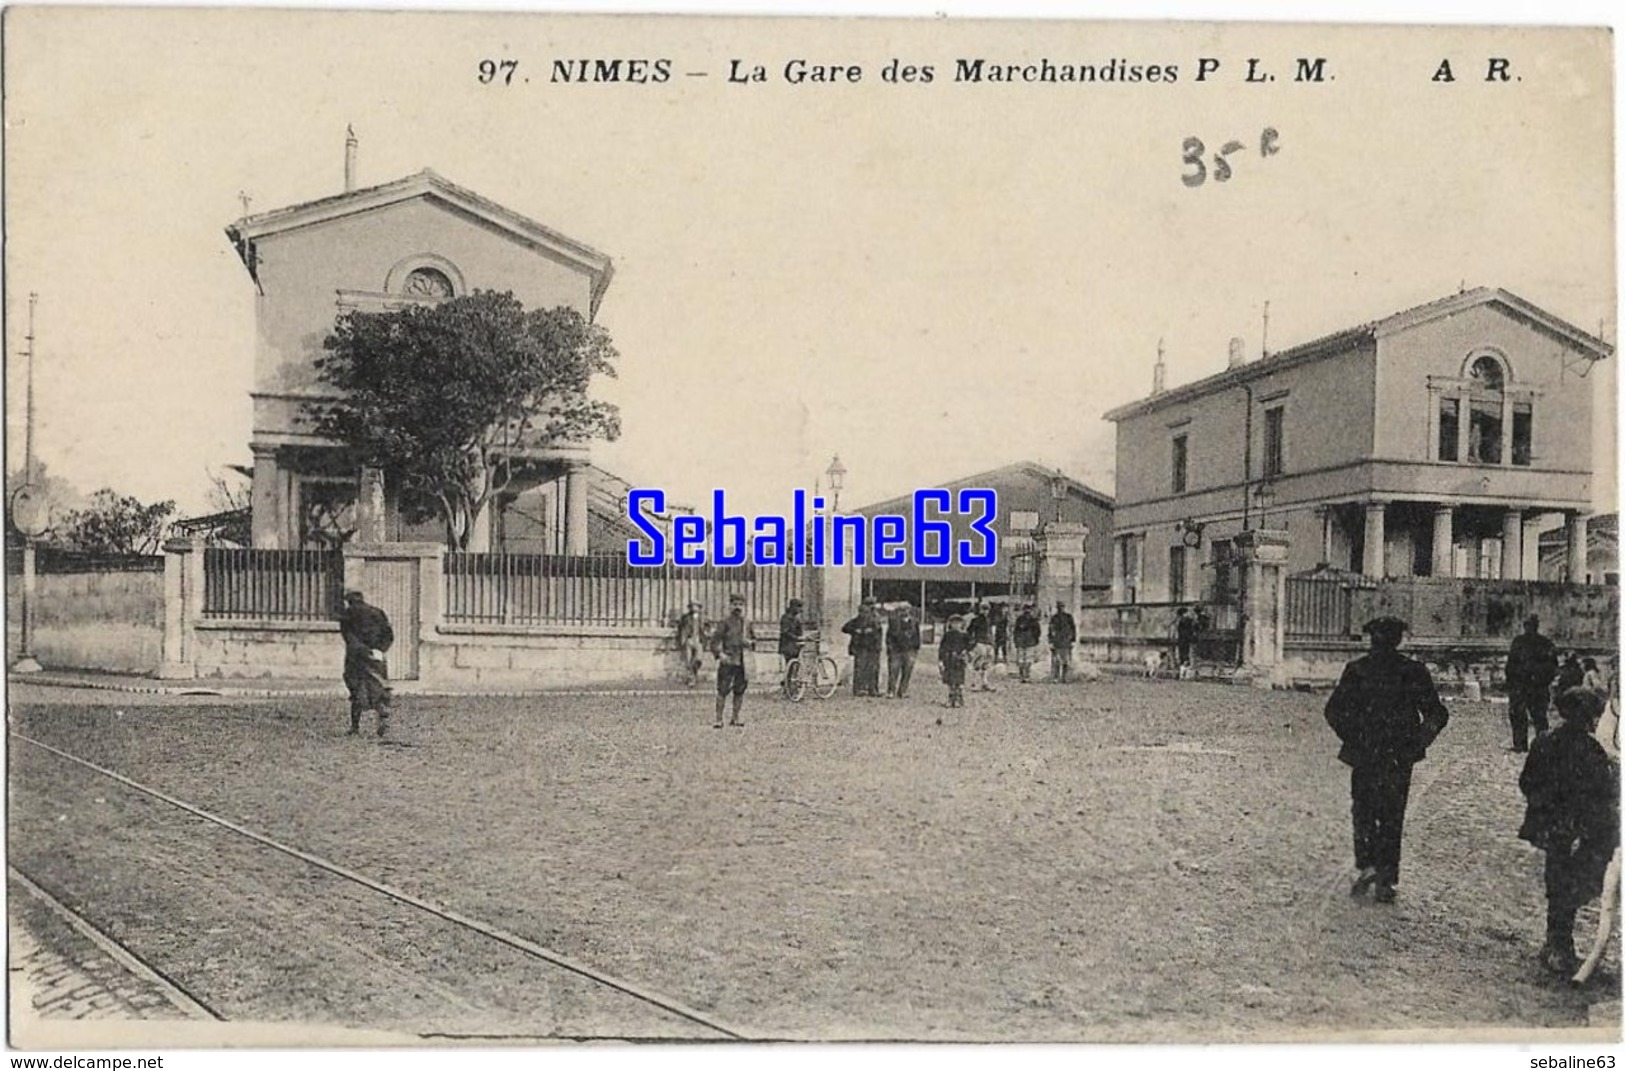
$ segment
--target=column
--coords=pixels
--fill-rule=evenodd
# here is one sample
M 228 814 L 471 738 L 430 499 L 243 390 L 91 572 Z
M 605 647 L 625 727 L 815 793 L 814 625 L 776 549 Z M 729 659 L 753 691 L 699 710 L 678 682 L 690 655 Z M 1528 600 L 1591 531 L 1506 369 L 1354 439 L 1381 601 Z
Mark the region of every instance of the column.
M 1321 506 L 1315 510 L 1320 523 L 1321 533 L 1321 543 L 1320 564 L 1330 565 L 1332 559 L 1334 514 L 1331 506 Z
M 1267 673 L 1282 663 L 1284 642 L 1284 574 L 1290 548 L 1286 531 L 1261 529 L 1241 532 L 1235 539 L 1236 551 L 1244 570 L 1242 656 L 1243 665 L 1266 673 L 1254 678 L 1255 683 L 1268 684 L 1271 680 Z
M 276 447 L 259 444 L 250 444 L 254 460 L 251 493 L 251 541 L 254 548 L 276 549 L 282 546 L 282 536 L 285 525 L 283 513 L 288 506 L 283 500 L 281 489 L 283 483 L 276 459 Z
M 588 504 L 587 499 L 590 477 L 585 467 L 573 466 L 566 473 L 565 502 L 565 553 L 569 555 L 583 555 L 588 553 Z
M 1362 573 L 1367 576 L 1379 579 L 1385 575 L 1385 544 L 1386 540 L 1385 523 L 1386 503 L 1380 502 L 1366 503 L 1364 518 L 1364 549 L 1362 567 Z
M 1566 573 L 1568 582 L 1574 584 L 1584 584 L 1588 582 L 1588 516 L 1577 512 L 1568 516 L 1566 527 L 1567 543 Z
M 1520 510 L 1507 509 L 1503 515 L 1501 550 L 1501 580 L 1522 580 L 1522 558 L 1523 514 Z
M 1432 576 L 1447 578 L 1453 576 L 1453 552 L 1454 548 L 1453 507 L 1443 505 L 1435 507 L 1433 516 L 1432 539 Z
M 1112 578 L 1111 599 L 1114 604 L 1124 603 L 1126 596 L 1126 542 L 1122 536 L 1113 540 Z M 1034 573 L 1034 593 L 1036 598 L 1036 567 Z

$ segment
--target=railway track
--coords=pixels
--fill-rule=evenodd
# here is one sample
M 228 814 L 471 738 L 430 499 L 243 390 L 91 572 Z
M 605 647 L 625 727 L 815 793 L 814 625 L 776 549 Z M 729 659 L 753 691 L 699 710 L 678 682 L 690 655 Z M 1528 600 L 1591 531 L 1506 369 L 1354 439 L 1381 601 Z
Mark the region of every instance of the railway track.
M 527 957 L 706 1029 L 719 1040 L 766 1040 L 674 997 L 604 971 L 503 928 L 427 900 L 314 853 L 283 842 L 44 741 L 13 731 L 10 739 L 42 751 L 273 852 L 295 859 L 361 889 L 506 947 Z M 13 867 L 13 871 L 29 890 L 46 899 L 53 910 L 127 968 L 166 987 L 175 1003 L 197 1017 L 225 1018 L 175 979 L 163 974 L 128 948 L 114 940 L 42 888 L 37 881 Z M 436 1031 L 435 1037 L 456 1036 Z

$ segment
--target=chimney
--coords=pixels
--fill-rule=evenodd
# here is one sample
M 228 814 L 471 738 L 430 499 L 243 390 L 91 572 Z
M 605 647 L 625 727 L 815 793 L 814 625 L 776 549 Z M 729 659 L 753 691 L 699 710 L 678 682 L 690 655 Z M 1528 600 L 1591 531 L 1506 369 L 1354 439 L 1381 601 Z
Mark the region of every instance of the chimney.
M 1229 343 L 1228 367 L 1234 369 L 1245 363 L 1244 340 L 1240 337 L 1232 337 Z
M 345 144 L 344 170 L 345 192 L 350 192 L 354 190 L 356 185 L 356 158 L 358 142 L 352 126 L 347 126 L 347 136 Z
M 1157 350 L 1157 358 L 1153 371 L 1152 396 L 1159 395 L 1165 391 L 1165 378 L 1164 345 L 1163 340 L 1159 338 Z

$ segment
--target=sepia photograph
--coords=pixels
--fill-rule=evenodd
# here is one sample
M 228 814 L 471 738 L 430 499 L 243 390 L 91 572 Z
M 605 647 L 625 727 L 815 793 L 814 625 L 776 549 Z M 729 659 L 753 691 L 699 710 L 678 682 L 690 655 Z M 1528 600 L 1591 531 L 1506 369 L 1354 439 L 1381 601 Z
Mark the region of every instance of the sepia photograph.
M 1444 1042 L 1610 1062 L 1621 1041 L 1615 38 L 1608 26 L 1005 17 L 25 6 L 3 11 L 7 1045 L 16 1052 L 104 1055 L 289 1048 L 332 1060 L 680 1043 L 916 1043 L 1128 1046 L 1265 1045 L 1419 1061 Z

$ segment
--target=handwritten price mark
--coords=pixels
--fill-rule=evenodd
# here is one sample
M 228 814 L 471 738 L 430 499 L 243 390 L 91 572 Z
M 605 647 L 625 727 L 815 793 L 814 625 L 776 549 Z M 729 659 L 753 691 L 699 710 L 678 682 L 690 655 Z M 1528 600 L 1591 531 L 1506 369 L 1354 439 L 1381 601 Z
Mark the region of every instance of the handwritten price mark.
M 1209 159 L 1206 145 L 1199 137 L 1191 136 L 1183 140 L 1182 147 L 1182 161 L 1188 169 L 1181 174 L 1181 181 L 1189 188 L 1196 188 L 1206 183 L 1210 175 L 1215 182 L 1228 182 L 1235 172 L 1227 158 L 1246 149 L 1245 144 L 1238 140 L 1227 141 Z M 1259 138 L 1260 157 L 1266 159 L 1280 151 L 1278 131 L 1272 127 L 1264 129 Z

